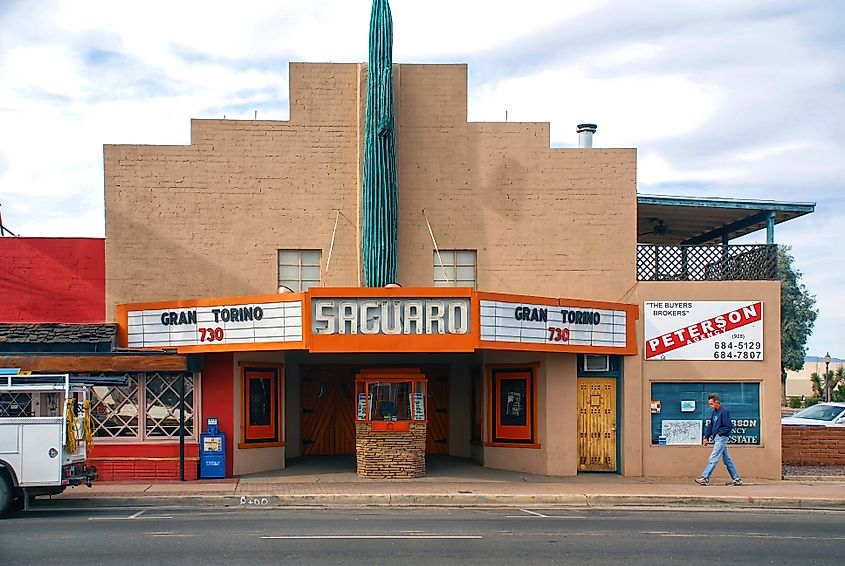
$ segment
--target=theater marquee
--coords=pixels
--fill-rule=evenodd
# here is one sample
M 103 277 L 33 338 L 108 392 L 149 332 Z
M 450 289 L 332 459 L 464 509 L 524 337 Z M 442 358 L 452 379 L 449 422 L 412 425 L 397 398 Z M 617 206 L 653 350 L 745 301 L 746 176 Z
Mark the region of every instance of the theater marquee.
M 303 295 L 297 294 L 286 296 L 272 295 L 259 297 L 176 301 L 118 306 L 118 316 L 125 345 L 134 348 L 176 348 L 181 352 L 218 351 L 304 348 L 303 325 Z
M 174 348 L 183 353 L 224 351 L 275 350 L 296 349 L 319 353 L 473 352 L 480 349 L 537 351 L 632 355 L 638 353 L 634 338 L 638 309 L 635 305 L 573 299 L 562 299 L 478 292 L 468 288 L 313 288 L 303 293 L 185 300 L 119 305 L 117 311 L 121 345 L 134 348 Z

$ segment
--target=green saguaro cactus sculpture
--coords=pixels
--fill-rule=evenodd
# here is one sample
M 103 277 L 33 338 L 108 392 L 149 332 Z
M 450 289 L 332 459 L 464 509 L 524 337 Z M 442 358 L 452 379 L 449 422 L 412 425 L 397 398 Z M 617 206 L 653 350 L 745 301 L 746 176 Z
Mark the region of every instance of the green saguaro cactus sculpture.
M 388 0 L 374 0 L 370 20 L 367 97 L 362 194 L 362 246 L 364 281 L 367 287 L 378 287 L 397 282 L 398 242 L 398 188 L 394 123 L 394 98 L 392 64 L 392 18 Z

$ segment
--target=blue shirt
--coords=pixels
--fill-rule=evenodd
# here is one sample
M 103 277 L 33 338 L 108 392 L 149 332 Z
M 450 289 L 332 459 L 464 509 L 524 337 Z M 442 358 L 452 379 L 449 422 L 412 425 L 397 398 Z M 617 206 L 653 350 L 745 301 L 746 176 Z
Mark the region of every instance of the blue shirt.
M 705 427 L 704 436 L 706 438 L 712 438 L 716 436 L 729 436 L 732 430 L 732 423 L 729 411 L 724 406 L 720 406 L 718 409 L 714 409 L 712 414 Z

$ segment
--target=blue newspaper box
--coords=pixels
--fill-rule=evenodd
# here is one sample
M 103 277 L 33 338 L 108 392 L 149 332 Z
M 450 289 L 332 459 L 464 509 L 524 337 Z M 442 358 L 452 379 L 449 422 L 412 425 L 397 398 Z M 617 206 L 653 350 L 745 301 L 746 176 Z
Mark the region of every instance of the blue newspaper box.
M 209 478 L 225 478 L 226 461 L 225 458 L 225 436 L 218 431 L 218 418 L 207 418 L 207 431 L 200 435 L 200 477 L 204 479 Z

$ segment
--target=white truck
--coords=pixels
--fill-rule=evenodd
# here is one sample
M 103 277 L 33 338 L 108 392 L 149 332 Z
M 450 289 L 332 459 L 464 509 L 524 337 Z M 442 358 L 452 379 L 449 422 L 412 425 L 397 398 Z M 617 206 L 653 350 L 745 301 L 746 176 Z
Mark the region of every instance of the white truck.
M 89 486 L 96 477 L 96 469 L 86 466 L 86 440 L 90 443 L 92 435 L 90 413 L 89 386 L 72 382 L 69 374 L 55 375 L 0 375 L 0 515 L 12 509 L 27 509 L 35 496 L 60 494 L 66 487 L 84 484 Z

